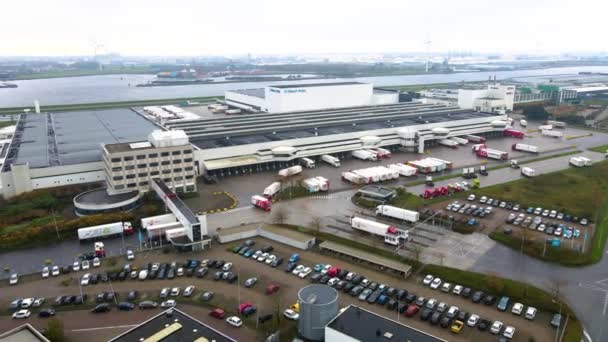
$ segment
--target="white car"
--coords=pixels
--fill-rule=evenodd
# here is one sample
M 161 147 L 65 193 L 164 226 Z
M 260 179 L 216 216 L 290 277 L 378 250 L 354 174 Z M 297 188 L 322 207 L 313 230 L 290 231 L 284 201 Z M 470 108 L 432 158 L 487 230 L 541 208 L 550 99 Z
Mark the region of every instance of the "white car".
M 480 318 L 479 316 L 475 314 L 471 314 L 471 315 L 467 321 L 467 325 L 471 327 L 475 327 L 477 324 Z
M 460 295 L 463 289 L 463 286 L 459 285 L 455 285 L 452 291 L 452 293 L 456 295 Z
M 487 202 L 487 198 L 486 196 L 482 196 L 479 201 L 479 203 L 482 203 L 483 204 Z
M 536 215 L 540 215 L 543 211 L 543 209 L 539 207 L 538 207 L 534 210 L 534 214 Z
M 142 269 L 139 273 L 138 278 L 140 279 L 138 280 L 143 280 L 147 279 L 148 275 L 148 270 L 146 269 Z
M 441 287 L 441 291 L 446 292 L 450 292 L 452 285 L 451 283 L 447 282 L 445 282 Z
M 512 308 L 511 313 L 517 315 L 521 315 L 522 311 L 523 311 L 524 305 L 520 303 L 515 303 Z
M 512 339 L 515 333 L 515 328 L 511 326 L 507 326 L 504 331 L 503 334 L 503 336 L 507 338 Z
M 26 309 L 24 308 L 29 308 L 34 303 L 35 299 L 33 298 L 27 298 L 23 299 L 20 305 L 20 307 Z
M 90 268 L 90 264 L 88 260 L 85 260 L 83 261 L 81 266 L 82 270 L 89 270 Z
M 184 275 L 184 269 L 183 267 L 179 267 L 178 269 L 177 267 L 176 275 L 181 277 L 182 276 Z
M 36 298 L 32 304 L 32 307 L 39 307 L 44 303 L 45 299 L 46 298 L 37 298 L 37 300 Z
M 557 211 L 555 210 L 551 210 L 549 214 L 549 217 L 552 218 L 556 218 L 557 214 Z
M 93 267 L 99 267 L 101 264 L 101 262 L 99 258 L 97 257 L 96 256 L 93 260 Z
M 357 274 L 354 272 L 350 272 L 346 275 L 345 280 L 347 281 L 351 281 Z
M 304 270 L 305 266 L 303 265 L 298 265 L 292 272 L 293 275 L 297 275 Z
M 234 327 L 241 327 L 243 323 L 242 322 L 240 318 L 236 316 L 231 316 L 226 319 L 226 321 L 227 323 Z
M 275 260 L 276 260 L 277 257 L 274 255 L 270 255 L 270 256 L 266 258 L 265 263 L 269 265 Z
M 269 255 L 269 253 L 264 253 L 258 257 L 257 260 L 259 262 L 263 262 Z
M 183 293 L 183 295 L 184 297 L 188 297 L 192 295 L 194 293 L 195 287 L 194 285 L 189 285 L 191 286 L 186 287 Z
M 259 250 L 257 251 L 252 255 L 252 259 L 257 260 L 263 253 L 263 252 Z
M 302 278 L 306 278 L 312 271 L 313 270 L 309 267 L 305 267 L 298 275 L 298 277 Z
M 51 274 L 53 277 L 61 275 L 60 274 L 60 268 L 56 265 L 51 268 Z
M 549 210 L 547 209 L 545 209 L 542 213 L 541 215 L 544 217 L 547 217 L 549 214 Z
M 327 286 L 333 287 L 334 286 L 340 281 L 340 279 L 336 277 L 332 277 L 334 278 L 329 279 L 327 283 Z
M 42 278 L 48 278 L 50 274 L 50 272 L 49 267 L 45 267 L 47 266 L 43 267 L 42 272 Z
M 328 264 L 324 266 L 320 273 L 323 275 L 327 274 L 327 273 L 332 267 L 332 265 Z
M 171 299 L 172 300 L 168 300 L 161 303 L 161 308 L 171 308 L 176 306 L 176 301 Z
M 89 273 L 87 273 L 82 276 L 80 284 L 82 285 L 80 286 L 85 286 L 89 285 L 90 280 L 91 276 L 91 274 Z
M 474 194 L 470 194 L 467 198 L 467 200 L 472 201 L 474 201 L 476 197 Z
M 529 306 L 526 311 L 524 317 L 529 320 L 533 320 L 534 319 L 537 312 L 537 309 L 534 307 Z
M 437 289 L 441 286 L 442 282 L 443 281 L 439 278 L 435 278 L 430 285 L 431 288 L 433 289 Z
M 80 263 L 77 261 L 75 261 L 72 266 L 74 272 L 78 272 L 80 269 Z
M 10 275 L 9 282 L 10 285 L 16 285 L 18 282 L 19 278 L 17 273 L 14 273 Z
M 434 276 L 429 274 L 430 275 L 428 275 L 424 278 L 423 283 L 425 285 L 430 285 L 433 280 L 434 280 Z
M 503 323 L 499 321 L 494 321 L 490 329 L 490 332 L 494 334 L 499 334 L 502 329 L 503 325 Z
M 227 272 L 231 270 L 233 265 L 231 262 L 228 262 L 223 265 L 222 270 L 225 272 Z
M 16 312 L 12 314 L 13 319 L 23 319 L 28 318 L 31 314 L 30 310 L 24 309 Z
M 291 320 L 298 320 L 299 318 L 299 314 L 293 310 L 288 308 L 288 309 L 285 310 L 283 314 L 285 317 Z
M 134 252 L 131 250 L 127 250 L 126 254 L 127 260 L 134 260 L 135 258 Z
M 179 296 L 179 295 L 181 291 L 182 290 L 178 287 L 173 287 L 175 288 L 172 288 L 170 292 L 170 296 L 174 297 Z

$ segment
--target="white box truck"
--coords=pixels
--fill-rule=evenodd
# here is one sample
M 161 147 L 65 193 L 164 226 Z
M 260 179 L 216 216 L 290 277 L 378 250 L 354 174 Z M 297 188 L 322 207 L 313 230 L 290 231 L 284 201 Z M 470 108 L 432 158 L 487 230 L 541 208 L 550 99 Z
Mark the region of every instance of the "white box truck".
M 521 167 L 521 174 L 524 176 L 529 177 L 533 177 L 537 176 L 537 174 L 535 170 L 531 168 L 527 167 L 523 167 L 522 169 Z
M 316 176 L 318 177 L 313 177 L 318 180 L 320 184 L 320 190 L 323 191 L 328 191 L 330 186 L 330 183 L 328 179 L 320 176 Z
M 542 131 L 543 130 L 552 130 L 553 128 L 553 126 L 551 125 L 541 125 L 537 128 Z
M 453 148 L 457 148 L 458 144 L 457 142 L 449 139 L 443 139 L 438 141 L 438 143 L 441 145 Z
M 418 212 L 396 207 L 388 205 L 380 205 L 376 207 L 376 216 L 384 216 L 393 218 L 414 223 L 419 220 L 419 214 Z
M 283 169 L 278 172 L 279 177 L 280 176 L 283 177 L 287 177 L 292 176 L 298 174 L 302 172 L 302 166 L 298 165 Z
M 559 131 L 549 130 L 542 130 L 541 133 L 542 135 L 547 136 L 558 138 L 559 138 L 563 137 L 563 133 Z
M 352 156 L 355 158 L 362 160 L 377 161 L 377 154 L 374 152 L 372 152 L 364 150 L 357 150 L 352 152 Z
M 319 192 L 321 187 L 320 183 L 317 179 L 313 178 L 308 178 L 310 179 L 303 179 L 301 185 L 310 193 Z
M 512 150 L 528 152 L 534 153 L 538 153 L 539 151 L 538 147 L 533 145 L 523 144 L 517 143 L 512 145 Z
M 408 232 L 406 231 L 400 230 L 392 226 L 377 222 L 357 217 L 351 217 L 351 227 L 354 229 L 360 230 L 371 234 L 380 236 L 384 238 L 384 242 L 395 246 L 399 244 L 400 239 L 408 240 Z
M 584 157 L 571 157 L 569 161 L 569 164 L 573 166 L 580 167 L 588 166 L 592 164 L 592 160 L 588 158 Z
M 461 145 L 465 145 L 468 144 L 469 140 L 459 137 L 451 137 L 449 139 L 454 141 Z
M 566 123 L 565 122 L 550 120 L 549 120 L 544 123 L 547 125 L 551 125 L 555 127 L 556 128 L 564 128 L 566 127 Z
M 415 176 L 417 173 L 418 169 L 415 167 L 408 165 L 406 165 L 401 163 L 397 163 L 395 164 L 390 164 L 389 163 L 388 168 L 398 171 L 401 176 L 409 177 L 411 176 Z
M 341 165 L 340 160 L 336 157 L 330 156 L 332 155 L 322 155 L 321 158 L 321 160 L 335 167 L 340 167 Z
M 271 198 L 275 196 L 280 190 L 281 186 L 281 183 L 279 182 L 274 182 L 264 189 L 263 194 L 266 198 Z
M 301 165 L 307 168 L 316 168 L 315 161 L 309 158 L 301 158 L 300 161 L 300 165 Z

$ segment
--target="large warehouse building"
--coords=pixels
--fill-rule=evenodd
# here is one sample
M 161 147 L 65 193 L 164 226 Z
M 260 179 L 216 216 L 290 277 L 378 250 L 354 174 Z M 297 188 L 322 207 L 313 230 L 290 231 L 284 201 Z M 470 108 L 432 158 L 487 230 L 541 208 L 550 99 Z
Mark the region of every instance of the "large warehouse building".
M 255 112 L 281 113 L 288 112 L 351 107 L 393 104 L 398 103 L 398 91 L 375 89 L 372 84 L 356 82 L 339 82 L 332 83 L 296 84 L 267 86 L 263 88 L 238 90 L 225 92 L 225 102 L 231 106 Z

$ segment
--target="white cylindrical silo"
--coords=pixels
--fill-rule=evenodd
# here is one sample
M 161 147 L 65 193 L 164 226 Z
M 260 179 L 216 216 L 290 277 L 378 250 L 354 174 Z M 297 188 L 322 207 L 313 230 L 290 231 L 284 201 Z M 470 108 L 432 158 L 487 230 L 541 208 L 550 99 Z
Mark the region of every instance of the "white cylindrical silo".
M 298 293 L 299 311 L 298 331 L 301 336 L 309 340 L 318 341 L 324 340 L 325 326 L 338 314 L 338 292 L 333 288 L 326 285 L 318 284 L 314 284 L 303 287 Z

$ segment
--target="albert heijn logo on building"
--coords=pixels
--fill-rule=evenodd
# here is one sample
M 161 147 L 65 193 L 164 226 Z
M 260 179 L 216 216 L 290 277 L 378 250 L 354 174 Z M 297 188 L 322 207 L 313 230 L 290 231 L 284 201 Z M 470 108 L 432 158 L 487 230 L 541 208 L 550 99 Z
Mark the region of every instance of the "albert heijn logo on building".
M 300 88 L 292 88 L 282 89 L 284 90 L 274 88 L 270 88 L 270 92 L 281 93 L 287 94 L 290 93 L 306 93 L 306 89 Z

